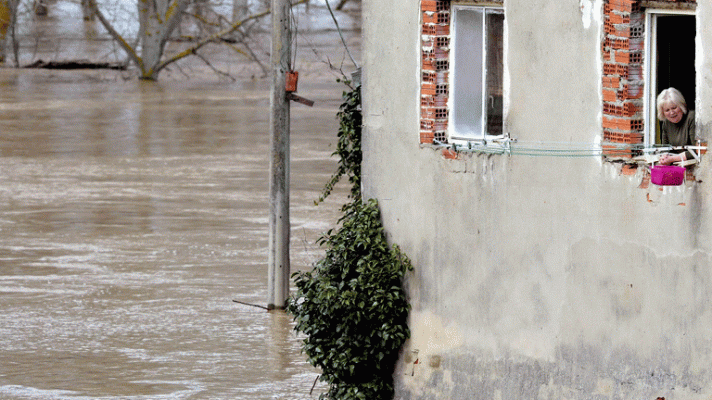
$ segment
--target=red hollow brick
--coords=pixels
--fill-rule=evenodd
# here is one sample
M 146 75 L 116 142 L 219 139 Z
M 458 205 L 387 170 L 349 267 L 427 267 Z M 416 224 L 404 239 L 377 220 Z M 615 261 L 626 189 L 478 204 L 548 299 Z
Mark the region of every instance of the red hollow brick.
M 435 88 L 421 87 L 421 95 L 423 96 L 427 95 L 429 96 L 433 96 L 437 93 L 436 92 Z
M 609 34 L 614 30 L 613 26 L 607 18 L 605 21 L 604 19 L 604 32 L 608 34 Z
M 421 97 L 421 107 L 434 107 L 435 105 L 435 96 L 424 95 L 422 96 Z
M 623 79 L 628 79 L 628 66 L 611 63 L 604 63 L 603 67 L 603 71 L 605 75 L 613 76 L 617 76 Z
M 606 88 L 612 88 L 616 89 L 619 88 L 620 84 L 620 79 L 619 77 L 611 76 L 603 76 L 602 81 L 603 87 Z
M 642 52 L 638 51 L 631 51 L 629 54 L 629 63 L 634 64 L 639 64 L 643 62 L 643 56 Z
M 435 60 L 434 64 L 436 71 L 441 71 L 448 70 L 449 68 L 449 61 L 447 60 Z
M 616 68 L 617 68 L 615 64 L 608 63 L 604 63 L 603 68 L 603 73 L 606 75 L 612 75 L 616 74 Z
M 448 116 L 448 109 L 445 107 L 421 107 L 421 118 L 428 119 L 446 119 Z
M 615 10 L 623 12 L 627 12 L 629 13 L 634 11 L 638 9 L 637 4 L 637 0 L 608 0 L 608 5 L 611 10 Z
M 449 86 L 446 84 L 437 84 L 435 88 L 435 94 L 437 95 L 448 96 L 449 94 Z
M 605 40 L 610 40 L 610 45 L 613 49 L 620 50 L 629 50 L 630 48 L 630 41 L 627 39 L 612 38 L 614 39 L 607 39 Z
M 608 142 L 615 143 L 636 144 L 643 143 L 643 136 L 641 133 L 631 132 L 624 132 L 604 131 L 603 137 L 604 141 Z
M 642 38 L 644 35 L 644 28 L 642 24 L 637 24 L 635 25 L 631 25 L 630 28 L 630 37 L 633 38 Z
M 633 116 L 640 110 L 639 106 L 629 101 L 622 105 L 618 105 L 608 102 L 604 102 L 603 107 L 603 113 L 608 116 L 629 117 Z
M 450 38 L 445 36 L 439 36 L 435 38 L 435 46 L 438 47 L 443 48 L 448 47 L 450 42 Z
M 629 24 L 630 22 L 630 16 L 626 16 L 620 15 L 613 13 L 607 13 L 607 15 L 611 24 Z
M 420 131 L 420 143 L 423 144 L 432 144 L 435 134 L 431 131 Z
M 421 107 L 421 118 L 432 119 L 436 118 L 435 117 L 435 108 Z
M 434 84 L 437 80 L 437 75 L 435 72 L 429 71 L 423 71 L 422 76 L 422 81 L 425 82 Z
M 435 60 L 428 59 L 424 59 L 422 63 L 422 69 L 425 71 L 431 71 L 435 72 L 436 71 L 436 67 L 434 61 Z
M 602 91 L 603 95 L 603 99 L 604 101 L 615 102 L 617 99 L 616 90 L 611 90 L 605 89 Z
M 620 50 L 615 52 L 614 56 L 615 62 L 626 64 L 638 64 L 642 63 L 643 56 L 641 51 L 636 51 Z
M 422 33 L 425 35 L 436 36 L 445 35 L 449 35 L 450 31 L 450 26 L 448 25 L 428 24 L 424 24 L 422 28 Z
M 619 119 L 617 118 L 611 118 L 604 116 L 602 119 L 602 125 L 604 129 L 618 129 L 619 123 Z
M 449 1 L 445 0 L 422 0 L 421 5 L 421 11 L 444 11 L 449 9 Z
M 603 155 L 607 157 L 620 158 L 631 158 L 633 154 L 631 149 L 627 147 L 623 148 L 616 146 L 610 146 L 602 145 Z
M 422 0 L 421 3 L 421 11 L 425 12 L 426 11 L 431 11 L 433 12 L 438 11 L 437 8 L 437 1 L 433 0 Z
M 423 12 L 423 24 L 450 24 L 450 17 L 449 12 Z
M 626 64 L 630 63 L 630 52 L 626 50 L 618 50 L 620 51 L 613 52 L 613 61 L 617 62 L 618 63 Z

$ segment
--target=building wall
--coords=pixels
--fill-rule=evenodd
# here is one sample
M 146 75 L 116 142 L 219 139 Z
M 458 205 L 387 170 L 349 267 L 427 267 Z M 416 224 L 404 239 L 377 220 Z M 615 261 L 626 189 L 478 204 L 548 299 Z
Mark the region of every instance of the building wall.
M 378 199 L 389 239 L 403 247 L 416 268 L 406 283 L 413 308 L 410 319 L 412 337 L 404 349 L 396 370 L 397 399 L 657 399 L 709 399 L 712 395 L 712 273 L 712 224 L 709 208 L 712 178 L 707 160 L 697 167 L 694 178 L 677 187 L 660 187 L 647 183 L 644 168 L 632 169 L 598 156 L 580 157 L 486 155 L 467 152 L 456 153 L 421 143 L 421 9 L 418 1 L 363 0 L 364 117 L 364 194 Z M 505 0 L 505 130 L 520 141 L 599 142 L 602 138 L 602 75 L 603 1 Z M 706 138 L 712 121 L 712 83 L 708 74 L 698 74 L 696 116 Z M 712 70 L 710 55 L 705 53 L 712 43 L 712 31 L 699 29 L 696 64 L 703 72 Z M 712 23 L 712 5 L 702 1 L 698 6 L 698 28 Z

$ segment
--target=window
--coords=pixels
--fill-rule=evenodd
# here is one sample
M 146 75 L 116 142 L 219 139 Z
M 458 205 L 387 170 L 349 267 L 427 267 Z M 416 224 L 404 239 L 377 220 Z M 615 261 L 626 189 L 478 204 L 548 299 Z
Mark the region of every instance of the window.
M 499 8 L 457 5 L 453 6 L 453 48 L 451 52 L 451 83 L 449 135 L 451 140 L 462 140 L 483 139 L 489 136 L 501 136 L 503 132 L 502 124 L 503 108 L 502 94 L 503 80 L 503 40 L 504 12 Z
M 646 51 L 645 68 L 646 72 L 645 89 L 645 115 L 646 121 L 645 143 L 646 147 L 661 143 L 657 113 L 656 101 L 658 93 L 669 87 L 674 87 L 681 91 L 690 110 L 694 110 L 696 97 L 695 82 L 695 47 L 696 25 L 694 11 L 676 10 L 654 10 L 648 9 L 646 13 Z

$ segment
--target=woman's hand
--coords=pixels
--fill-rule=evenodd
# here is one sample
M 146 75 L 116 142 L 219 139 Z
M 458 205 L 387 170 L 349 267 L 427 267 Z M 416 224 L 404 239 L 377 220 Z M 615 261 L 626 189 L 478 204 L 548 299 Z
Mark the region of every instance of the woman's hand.
M 682 161 L 682 156 L 678 155 L 668 154 L 664 154 L 660 156 L 659 163 L 662 165 L 670 165 L 676 162 Z

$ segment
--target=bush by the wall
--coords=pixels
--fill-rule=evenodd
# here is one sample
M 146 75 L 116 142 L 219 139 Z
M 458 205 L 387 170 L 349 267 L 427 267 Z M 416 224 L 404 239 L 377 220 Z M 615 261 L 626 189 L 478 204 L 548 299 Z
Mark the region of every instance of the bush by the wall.
M 410 334 L 406 319 L 410 308 L 402 284 L 404 274 L 412 268 L 409 260 L 398 248 L 387 243 L 376 200 L 355 200 L 344 206 L 340 229 L 328 231 L 318 242 L 327 248 L 325 257 L 317 263 L 312 271 L 293 274 L 298 291 L 289 299 L 287 310 L 293 314 L 296 323 L 295 330 L 306 334 L 303 349 L 311 364 L 322 370 L 321 380 L 329 383 L 329 391 L 320 398 L 345 400 L 356 399 L 389 399 L 393 397 L 393 373 L 399 350 Z

